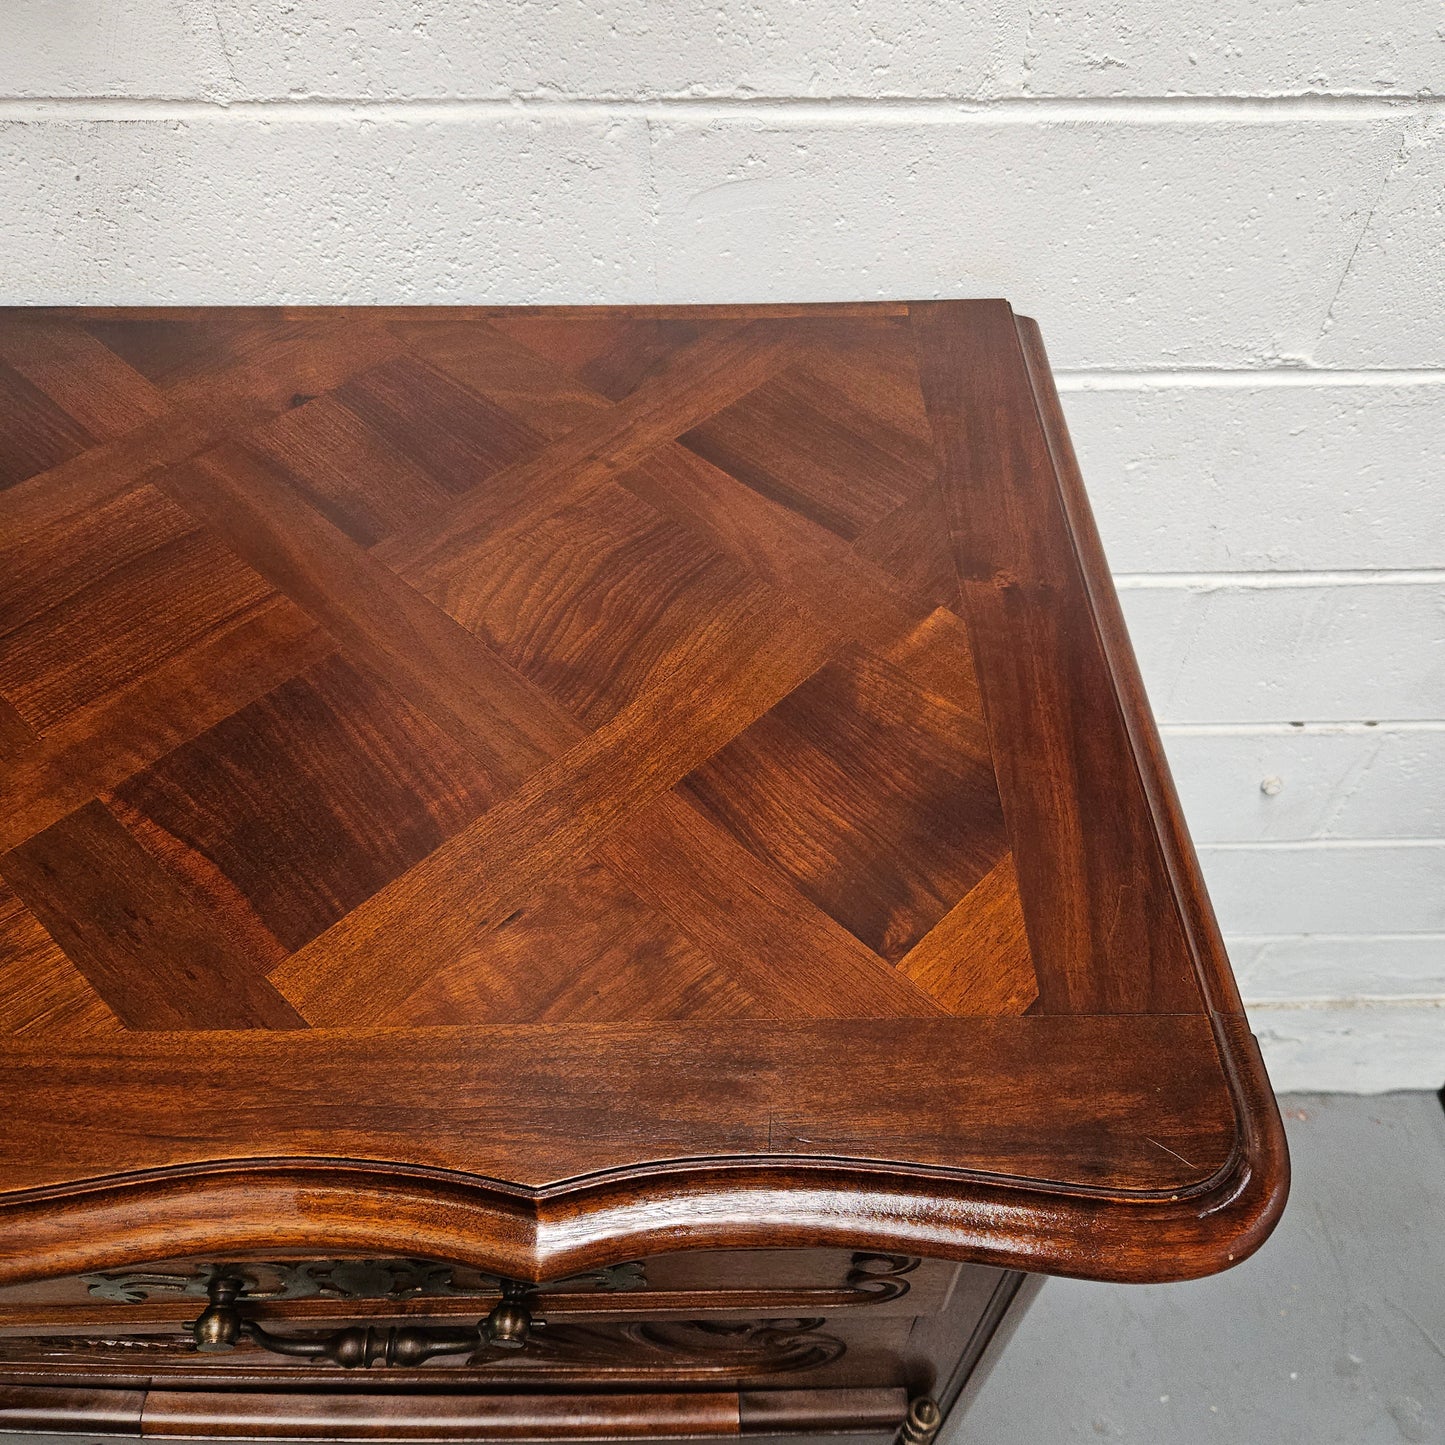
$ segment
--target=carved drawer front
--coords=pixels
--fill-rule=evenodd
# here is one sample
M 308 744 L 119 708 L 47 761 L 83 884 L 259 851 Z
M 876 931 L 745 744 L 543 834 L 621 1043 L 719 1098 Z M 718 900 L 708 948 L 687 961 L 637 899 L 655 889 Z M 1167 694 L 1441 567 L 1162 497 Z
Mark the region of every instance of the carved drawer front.
M 528 1310 L 551 1324 L 616 1319 L 773 1314 L 815 1314 L 863 1308 L 874 1314 L 918 1316 L 943 1309 L 960 1266 L 903 1255 L 864 1252 L 779 1250 L 681 1253 L 622 1263 L 539 1284 L 522 1284 L 464 1266 L 411 1258 L 231 1261 L 179 1259 L 0 1289 L 0 1338 L 17 1333 L 64 1333 L 96 1326 L 111 1332 L 191 1322 L 204 1309 L 218 1279 L 235 1278 L 247 1317 L 259 1323 L 358 1320 L 474 1320 L 492 1310 L 507 1291 L 525 1296 Z
M 537 1330 L 522 1348 L 507 1348 L 479 1339 L 477 1332 L 430 1324 L 403 1326 L 346 1326 L 339 1329 L 257 1331 L 223 1352 L 198 1352 L 188 1331 L 10 1338 L 0 1346 L 0 1382 L 59 1383 L 76 1380 L 115 1386 L 141 1381 L 221 1388 L 271 1384 L 285 1388 L 390 1389 L 487 1387 L 546 1390 L 597 1387 L 628 1389 L 740 1387 L 747 1384 L 832 1383 L 858 1377 L 890 1379 L 892 1360 L 907 1341 L 907 1324 L 897 1320 L 881 1330 L 863 1330 L 851 1321 L 819 1316 L 744 1320 L 637 1321 L 555 1325 Z
M 94 1274 L 0 1292 L 0 1380 L 20 1385 L 81 1380 L 113 1387 L 139 1380 L 187 1387 L 278 1384 L 290 1388 L 531 1388 L 698 1389 L 790 1384 L 900 1383 L 897 1365 L 916 1317 L 944 1305 L 959 1266 L 875 1253 L 779 1251 L 660 1256 L 536 1285 L 431 1261 L 402 1259 L 219 1262 L 188 1260 Z

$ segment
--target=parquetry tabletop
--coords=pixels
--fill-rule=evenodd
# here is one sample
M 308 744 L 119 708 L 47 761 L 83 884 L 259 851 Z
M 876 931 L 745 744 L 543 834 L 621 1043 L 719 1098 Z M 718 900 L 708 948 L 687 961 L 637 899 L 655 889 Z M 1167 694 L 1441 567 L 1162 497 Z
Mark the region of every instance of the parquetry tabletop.
M 1236 996 L 1132 660 L 1035 329 L 997 301 L 911 305 L 581 310 L 217 310 L 0 312 L 0 1279 L 203 1247 L 410 1248 L 548 1274 L 652 1247 L 894 1240 L 932 1253 L 1105 1278 L 1159 1278 L 1217 1269 L 1263 1238 L 1283 1199 L 1284 1157 L 1271 1097 Z

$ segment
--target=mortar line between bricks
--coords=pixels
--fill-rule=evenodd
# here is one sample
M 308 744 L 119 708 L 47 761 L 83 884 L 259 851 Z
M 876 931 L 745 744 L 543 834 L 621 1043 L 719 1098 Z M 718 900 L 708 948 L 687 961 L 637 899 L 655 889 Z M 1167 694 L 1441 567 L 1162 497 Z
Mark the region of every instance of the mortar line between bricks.
M 1435 931 L 1405 932 L 1376 931 L 1338 933 L 1326 932 L 1267 934 L 1228 933 L 1224 935 L 1227 944 L 1237 943 L 1264 944 L 1281 941 L 1290 943 L 1306 937 L 1312 941 L 1347 942 L 1363 939 L 1379 941 L 1445 941 L 1445 932 Z
M 1405 851 L 1445 854 L 1445 840 L 1437 837 L 1384 837 L 1373 836 L 1358 838 L 1265 839 L 1242 841 L 1200 842 L 1195 847 L 1199 854 L 1233 852 L 1274 852 Z
M 75 119 L 247 119 L 260 116 L 300 123 L 362 118 L 406 120 L 493 119 L 550 113 L 580 119 L 683 119 L 692 121 L 763 119 L 849 124 L 865 119 L 872 124 L 941 123 L 1065 123 L 1090 119 L 1150 123 L 1230 118 L 1242 122 L 1283 122 L 1314 117 L 1336 121 L 1398 119 L 1405 113 L 1445 112 L 1445 96 L 1403 96 L 1309 93 L 1273 96 L 950 97 L 841 97 L 830 99 L 795 97 L 660 96 L 647 98 L 540 94 L 496 97 L 369 98 L 365 97 L 288 96 L 264 98 L 135 97 L 105 96 L 0 97 L 0 120 L 29 120 L 63 115 Z
M 1208 368 L 1166 368 L 1131 370 L 1112 370 L 1105 368 L 1058 368 L 1054 372 L 1055 385 L 1060 392 L 1156 390 L 1160 389 L 1326 388 L 1445 386 L 1445 368 L 1343 368 L 1303 367 L 1290 364 L 1270 367 Z
M 1299 998 L 1284 997 L 1248 998 L 1244 1000 L 1247 1011 L 1261 1010 L 1309 1012 L 1316 1011 L 1321 1013 L 1399 1009 L 1430 1010 L 1445 1008 L 1445 996 L 1437 993 L 1396 995 L 1370 994 L 1359 994 L 1314 996 Z
M 1153 572 L 1119 572 L 1112 575 L 1117 590 L 1156 589 L 1190 589 L 1285 590 L 1294 588 L 1330 586 L 1334 587 L 1412 585 L 1436 586 L 1445 583 L 1445 569 L 1411 569 L 1366 568 L 1362 569 L 1338 569 L 1257 571 Z
M 1445 733 L 1445 720 L 1413 720 L 1373 719 L 1368 721 L 1328 721 L 1225 723 L 1162 723 L 1158 725 L 1161 735 L 1183 737 L 1200 736 L 1237 737 L 1260 736 L 1317 738 L 1323 736 L 1369 737 L 1407 733 Z

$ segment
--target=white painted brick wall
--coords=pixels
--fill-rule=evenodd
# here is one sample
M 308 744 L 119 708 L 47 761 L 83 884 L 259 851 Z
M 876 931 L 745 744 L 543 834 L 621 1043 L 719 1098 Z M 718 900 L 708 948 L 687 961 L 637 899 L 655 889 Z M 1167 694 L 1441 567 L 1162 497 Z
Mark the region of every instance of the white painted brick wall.
M 0 300 L 11 302 L 681 301 L 1003 294 L 1042 322 L 1169 751 L 1246 994 L 1281 1086 L 1380 1089 L 1445 1083 L 1445 101 L 1445 24 L 1438 6 L 1399 0 L 1237 0 L 1188 8 L 1158 0 L 958 4 L 958 0 L 755 0 L 745 8 L 673 0 L 106 0 L 10 0 L 0 21 Z

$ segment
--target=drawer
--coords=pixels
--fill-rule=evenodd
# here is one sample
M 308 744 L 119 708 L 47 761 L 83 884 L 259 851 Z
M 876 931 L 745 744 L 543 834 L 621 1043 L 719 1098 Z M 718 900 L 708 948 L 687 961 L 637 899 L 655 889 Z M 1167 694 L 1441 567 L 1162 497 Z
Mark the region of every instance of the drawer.
M 221 1261 L 189 1257 L 0 1289 L 0 1338 L 17 1333 L 128 1330 L 189 1322 L 204 1308 L 211 1282 L 225 1274 L 241 1278 L 247 1313 L 262 1324 L 281 1322 L 460 1320 L 487 1313 L 498 1300 L 504 1283 L 498 1276 L 442 1262 L 406 1258 L 322 1260 L 288 1259 Z M 877 1313 L 915 1316 L 943 1310 L 961 1266 L 903 1255 L 831 1250 L 690 1251 L 628 1262 L 529 1287 L 533 1313 L 557 1323 L 604 1318 L 664 1318 L 768 1313 L 809 1315 L 861 1308 Z
M 79 1440 L 109 1435 L 161 1439 L 389 1440 L 424 1441 L 681 1439 L 845 1439 L 855 1445 L 893 1441 L 909 1414 L 903 1390 L 854 1388 L 818 1390 L 540 1396 L 531 1394 L 363 1396 L 317 1393 L 225 1393 L 198 1391 L 0 1388 L 0 1431 L 54 1434 Z
M 125 1331 L 11 1335 L 0 1341 L 0 1383 L 42 1385 L 80 1383 L 115 1388 L 143 1385 L 170 1388 L 324 1389 L 363 1392 L 424 1389 L 620 1390 L 741 1388 L 905 1383 L 901 1364 L 915 1320 L 895 1315 L 872 1317 L 841 1311 L 830 1315 L 667 1319 L 600 1319 L 539 1324 L 522 1348 L 507 1348 L 485 1339 L 477 1321 L 254 1326 L 223 1352 L 198 1352 L 190 1329 L 156 1326 Z
M 628 1262 L 536 1286 L 438 1262 L 414 1259 L 170 1261 L 0 1290 L 0 1382 L 37 1387 L 85 1382 L 96 1387 L 388 1390 L 726 1388 L 903 1384 L 901 1361 L 917 1318 L 944 1308 L 960 1268 L 956 1264 L 865 1251 L 688 1252 Z
M 842 1251 L 750 1251 L 661 1255 L 534 1286 L 432 1261 L 404 1259 L 206 1261 L 178 1259 L 0 1290 L 0 1430 L 205 1437 L 455 1439 L 705 1438 L 895 1440 L 909 1403 L 933 1385 L 932 1366 L 920 1365 L 915 1340 L 921 1315 L 951 1336 L 961 1306 L 972 1322 L 995 1272 L 905 1256 Z M 531 1313 L 522 1345 L 487 1327 L 520 1307 Z M 204 1315 L 212 1324 L 202 1335 L 227 1348 L 199 1351 L 196 1324 Z

